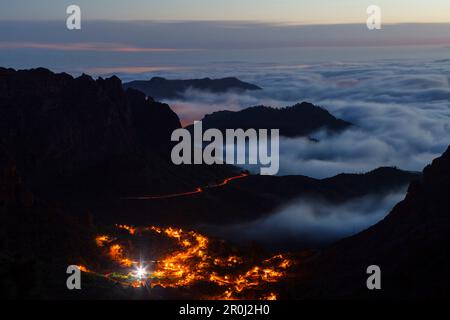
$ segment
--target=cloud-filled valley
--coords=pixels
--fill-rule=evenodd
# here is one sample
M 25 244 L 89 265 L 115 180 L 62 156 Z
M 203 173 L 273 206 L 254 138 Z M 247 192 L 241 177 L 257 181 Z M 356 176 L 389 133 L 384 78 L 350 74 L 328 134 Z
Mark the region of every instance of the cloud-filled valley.
M 385 217 L 393 207 L 397 203 L 404 197 L 405 190 L 401 189 L 389 194 L 366 196 L 343 203 L 337 204 L 316 198 L 299 198 L 286 204 L 267 217 L 247 223 L 224 227 L 207 225 L 199 226 L 203 230 L 238 243 L 244 243 L 249 244 L 254 241 L 259 244 L 278 250 L 284 250 L 299 246 L 308 247 L 315 247 L 328 244 L 336 240 L 356 233 L 374 224 Z

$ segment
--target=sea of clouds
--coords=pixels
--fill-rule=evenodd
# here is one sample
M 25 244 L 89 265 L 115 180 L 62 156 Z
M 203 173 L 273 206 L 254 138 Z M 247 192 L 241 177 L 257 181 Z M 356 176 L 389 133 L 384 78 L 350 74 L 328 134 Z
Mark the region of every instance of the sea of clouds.
M 321 141 L 317 144 L 303 138 L 282 138 L 280 142 L 280 175 L 293 174 L 302 174 L 318 178 L 322 178 L 345 172 L 364 172 L 382 166 L 395 166 L 407 170 L 419 171 L 434 158 L 440 155 L 450 143 L 450 62 L 446 60 L 424 62 L 407 62 L 399 61 L 355 63 L 323 63 L 310 65 L 243 67 L 235 70 L 240 70 L 239 78 L 261 86 L 264 90 L 239 94 L 235 93 L 215 94 L 192 91 L 187 91 L 183 99 L 168 101 L 185 124 L 202 118 L 204 114 L 220 110 L 237 110 L 256 105 L 268 105 L 276 107 L 288 106 L 303 101 L 308 101 L 325 108 L 337 117 L 352 122 L 354 126 L 340 134 L 330 135 L 322 130 L 311 135 Z
M 257 68 L 244 67 L 231 69 L 241 70 L 237 77 L 260 86 L 265 90 L 243 94 L 230 93 L 217 95 L 192 91 L 185 92 L 184 100 L 168 101 L 185 123 L 202 118 L 204 114 L 220 110 L 238 110 L 251 106 L 263 104 L 278 107 L 288 106 L 304 100 L 323 107 L 337 117 L 353 123 L 353 127 L 339 134 L 330 134 L 324 131 L 315 132 L 312 136 L 320 141 L 315 143 L 305 138 L 280 138 L 280 175 L 299 174 L 317 178 L 325 178 L 341 173 L 362 173 L 381 166 L 395 166 L 404 170 L 419 171 L 444 151 L 450 143 L 450 60 L 424 60 L 408 61 L 397 60 L 359 63 L 348 62 L 324 63 L 291 66 L 261 65 Z M 254 241 L 276 249 L 284 249 L 325 245 L 338 239 L 358 232 L 374 224 L 385 217 L 395 205 L 405 196 L 406 186 L 397 192 L 386 195 L 371 195 L 338 205 L 318 199 L 296 199 L 264 218 L 245 224 L 224 227 L 204 226 L 205 230 L 222 237 L 242 242 Z M 246 167 L 256 171 L 258 168 Z

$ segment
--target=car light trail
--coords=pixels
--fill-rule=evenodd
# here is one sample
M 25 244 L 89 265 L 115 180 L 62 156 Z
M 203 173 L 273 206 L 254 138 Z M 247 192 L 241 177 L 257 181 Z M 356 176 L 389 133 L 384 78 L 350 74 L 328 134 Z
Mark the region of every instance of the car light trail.
M 235 176 L 227 178 L 218 183 L 202 187 L 197 187 L 195 190 L 186 192 L 176 193 L 164 195 L 147 195 L 135 197 L 127 197 L 121 199 L 130 200 L 150 200 L 167 199 L 181 197 L 189 196 L 201 193 L 208 189 L 218 188 L 226 185 L 230 182 L 234 180 L 241 179 L 250 175 L 246 173 L 242 173 L 242 174 Z

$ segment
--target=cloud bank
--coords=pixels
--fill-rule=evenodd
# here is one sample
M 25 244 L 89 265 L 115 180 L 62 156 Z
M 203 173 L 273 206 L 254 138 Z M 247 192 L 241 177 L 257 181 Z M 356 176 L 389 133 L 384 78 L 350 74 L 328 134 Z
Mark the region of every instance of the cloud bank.
M 393 207 L 397 203 L 404 197 L 405 189 L 401 189 L 396 192 L 385 195 L 372 195 L 356 199 L 340 204 L 331 203 L 320 199 L 300 198 L 279 209 L 269 216 L 249 223 L 223 227 L 217 226 L 200 226 L 201 229 L 234 242 L 248 244 L 255 242 L 275 250 L 284 250 L 323 246 L 344 237 L 352 235 L 374 224 L 384 218 Z
M 237 110 L 259 104 L 281 107 L 301 101 L 308 101 L 325 108 L 338 117 L 353 123 L 354 127 L 338 135 L 330 135 L 322 131 L 312 134 L 320 143 L 313 143 L 307 139 L 299 138 L 292 139 L 282 138 L 280 142 L 280 175 L 293 174 L 302 174 L 318 178 L 328 177 L 343 172 L 364 172 L 380 166 L 396 166 L 406 170 L 419 171 L 434 158 L 440 155 L 450 143 L 450 66 L 446 60 L 432 61 L 427 60 L 410 62 L 390 61 L 363 63 L 323 63 L 311 65 L 280 66 L 266 65 L 262 69 L 251 66 L 242 66 L 237 76 L 263 87 L 263 91 L 244 94 L 231 93 L 215 95 L 202 92 L 189 91 L 185 93 L 185 99 L 169 102 L 185 124 L 201 118 L 204 114 L 219 110 Z M 222 74 L 227 75 L 226 70 Z

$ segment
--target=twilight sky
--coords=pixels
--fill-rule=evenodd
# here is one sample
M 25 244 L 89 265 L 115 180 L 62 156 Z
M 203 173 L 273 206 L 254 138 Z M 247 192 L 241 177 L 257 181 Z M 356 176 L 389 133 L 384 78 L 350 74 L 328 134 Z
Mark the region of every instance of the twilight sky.
M 3 0 L 0 4 L 0 20 L 54 20 L 65 19 L 65 8 L 71 4 L 78 4 L 82 9 L 82 13 L 85 19 L 127 20 L 234 20 L 273 21 L 289 23 L 324 24 L 347 23 L 357 23 L 366 21 L 366 8 L 372 4 L 381 6 L 384 23 L 402 23 L 409 22 L 432 23 L 450 22 L 450 1 L 446 0 L 319 0 L 312 1 L 308 0 L 181 0 L 98 0 L 94 1 L 84 0 L 42 0 L 38 1 L 20 0 L 9 1 Z
M 28 68 L 40 66 L 72 73 L 87 72 L 92 74 L 153 72 L 177 70 L 197 65 L 237 62 L 297 64 L 307 62 L 346 60 L 356 61 L 380 58 L 392 58 L 392 50 L 396 50 L 396 57 L 406 58 L 410 55 L 422 54 L 420 50 L 412 49 L 400 51 L 399 47 L 431 47 L 446 48 L 450 46 L 450 0 L 321 0 L 151 0 L 42 0 L 38 1 L 18 0 L 11 1 L 1 0 L 0 5 L 0 65 L 15 68 Z M 82 15 L 81 30 L 68 30 L 66 26 L 66 7 L 72 4 L 80 5 Z M 383 29 L 371 31 L 366 27 L 367 14 L 366 9 L 371 4 L 381 6 Z M 362 48 L 391 47 L 391 51 L 383 51 L 381 56 L 373 56 L 373 49 L 358 53 L 357 47 Z M 346 47 L 346 52 L 322 49 L 311 52 L 306 48 L 326 48 Z

